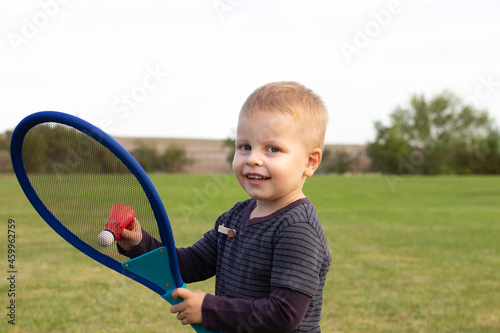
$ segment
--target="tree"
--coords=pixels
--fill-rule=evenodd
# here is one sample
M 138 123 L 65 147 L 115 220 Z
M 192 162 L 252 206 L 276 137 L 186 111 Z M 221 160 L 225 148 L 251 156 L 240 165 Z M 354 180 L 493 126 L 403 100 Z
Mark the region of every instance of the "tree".
M 319 168 L 319 172 L 328 173 L 334 172 L 341 175 L 351 170 L 351 164 L 357 159 L 350 154 L 346 149 L 339 149 L 333 154 L 331 150 L 325 149 L 323 152 L 323 156 L 322 161 Z
M 136 147 L 131 151 L 132 156 L 133 156 L 146 172 L 150 172 L 159 171 L 161 167 L 160 166 L 160 161 L 155 144 L 148 144 L 141 140 L 136 140 Z
M 186 150 L 182 147 L 176 144 L 172 144 L 166 149 L 164 153 L 161 157 L 161 164 L 164 171 L 169 172 L 176 173 L 183 172 L 185 167 L 193 163 L 193 160 L 187 156 Z
M 7 131 L 3 134 L 0 134 L 0 173 L 12 172 L 12 166 L 10 156 L 10 142 L 12 135 L 12 131 Z
M 343 174 L 351 170 L 351 165 L 355 159 L 356 158 L 352 157 L 344 148 L 344 150 L 340 150 L 335 153 L 335 156 L 333 166 L 333 170 L 339 174 Z
M 47 174 L 74 172 L 85 173 L 118 173 L 127 172 L 127 168 L 105 147 L 87 135 L 69 126 L 52 123 L 43 123 L 37 125 L 29 130 L 24 138 L 23 147 L 23 160 L 25 168 L 28 173 L 49 173 Z M 5 167 L 6 160 L 6 154 L 8 154 L 8 147 L 12 133 L 8 131 L 0 141 L 0 172 L 12 170 L 11 166 Z
M 236 148 L 235 147 L 235 140 L 229 137 L 225 139 L 222 146 L 224 147 L 222 148 L 229 148 L 229 151 L 226 157 L 226 161 L 228 162 L 230 170 L 231 168 L 232 170 L 232 164 L 234 157 Z
M 398 106 L 391 115 L 391 124 L 387 127 L 379 121 L 375 123 L 376 133 L 375 141 L 369 144 L 367 148 L 368 154 L 372 160 L 372 169 L 386 173 L 409 174 L 434 174 L 453 173 L 457 174 L 480 173 L 500 173 L 500 165 L 491 163 L 500 157 L 499 141 L 500 135 L 486 111 L 477 109 L 469 105 L 465 105 L 457 96 L 447 90 L 429 100 L 426 100 L 423 95 L 414 95 L 406 107 Z

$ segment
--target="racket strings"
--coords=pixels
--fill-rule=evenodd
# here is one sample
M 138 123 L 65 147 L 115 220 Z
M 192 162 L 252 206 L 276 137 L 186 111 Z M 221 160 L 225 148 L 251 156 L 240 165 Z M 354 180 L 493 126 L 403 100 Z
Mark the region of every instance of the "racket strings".
M 143 229 L 158 239 L 159 235 L 156 221 L 148 199 L 140 183 L 126 165 L 107 148 L 90 136 L 70 126 L 52 123 L 43 123 L 30 129 L 24 139 L 22 155 L 26 171 L 31 184 L 45 206 L 63 225 L 84 242 L 104 254 L 120 262 L 129 259 L 119 254 L 116 245 L 101 247 L 97 242 L 97 237 L 108 221 L 111 208 L 116 204 L 126 204 L 134 209 Z

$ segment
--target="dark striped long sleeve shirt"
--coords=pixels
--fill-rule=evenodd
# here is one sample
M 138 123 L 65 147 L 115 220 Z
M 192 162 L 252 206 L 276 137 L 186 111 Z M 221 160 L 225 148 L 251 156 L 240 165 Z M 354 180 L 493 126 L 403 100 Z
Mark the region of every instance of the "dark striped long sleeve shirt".
M 268 216 L 250 219 L 250 214 L 255 202 L 254 198 L 238 203 L 218 218 L 213 228 L 191 247 L 177 249 L 181 275 L 186 283 L 200 281 L 216 275 L 215 295 L 207 294 L 202 305 L 203 324 L 206 329 L 233 332 L 321 332 L 319 322 L 321 318 L 322 296 L 331 259 L 323 231 L 314 207 L 307 197 L 296 201 Z M 143 231 L 143 241 L 139 246 L 124 254 L 131 258 L 161 246 L 160 243 Z M 219 232 L 220 225 L 235 232 L 234 236 Z
M 260 326 L 277 320 L 276 314 L 269 313 L 264 309 L 257 309 L 258 303 L 252 307 L 252 301 L 269 298 L 274 288 L 284 288 L 309 296 L 310 300 L 305 315 L 294 332 L 320 332 L 319 321 L 321 317 L 322 295 L 327 273 L 329 269 L 331 258 L 323 231 L 315 209 L 307 197 L 296 201 L 268 216 L 250 219 L 250 213 L 255 203 L 254 198 L 238 203 L 231 209 L 217 219 L 214 229 L 210 230 L 192 247 L 201 258 L 215 268 L 216 281 L 215 295 L 223 298 L 248 300 L 250 304 L 246 309 L 253 309 L 252 313 L 239 313 L 236 303 L 231 318 L 232 324 L 240 327 L 241 331 L 252 329 L 253 332 L 258 332 Z M 215 325 L 223 319 L 217 316 L 216 301 L 208 297 L 207 306 L 213 302 L 215 307 L 209 320 L 203 324 L 209 329 L 215 329 Z M 234 237 L 218 232 L 220 224 L 235 231 Z M 214 319 L 213 328 L 210 319 Z

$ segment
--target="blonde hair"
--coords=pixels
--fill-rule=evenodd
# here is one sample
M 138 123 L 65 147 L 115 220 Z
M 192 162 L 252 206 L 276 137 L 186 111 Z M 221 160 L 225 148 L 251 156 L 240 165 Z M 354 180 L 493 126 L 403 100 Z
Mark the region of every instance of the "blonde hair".
M 275 82 L 267 84 L 256 89 L 253 93 L 249 95 L 242 107 L 240 113 L 240 117 L 244 116 L 249 117 L 253 113 L 257 111 L 272 112 L 278 112 L 290 115 L 296 123 L 303 127 L 305 137 L 307 140 L 307 144 L 314 148 L 324 148 L 324 140 L 328 118 L 328 112 L 320 97 L 311 90 L 296 82 L 290 81 L 288 82 Z

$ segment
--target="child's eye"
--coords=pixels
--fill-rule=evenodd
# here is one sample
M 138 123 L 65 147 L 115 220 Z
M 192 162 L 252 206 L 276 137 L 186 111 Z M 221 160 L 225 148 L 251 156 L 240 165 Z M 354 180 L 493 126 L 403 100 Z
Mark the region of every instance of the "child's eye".
M 241 145 L 240 148 L 241 150 L 246 151 L 251 151 L 251 146 L 249 145 Z
M 267 151 L 271 153 L 276 153 L 280 152 L 280 149 L 276 147 L 269 147 L 268 146 Z

